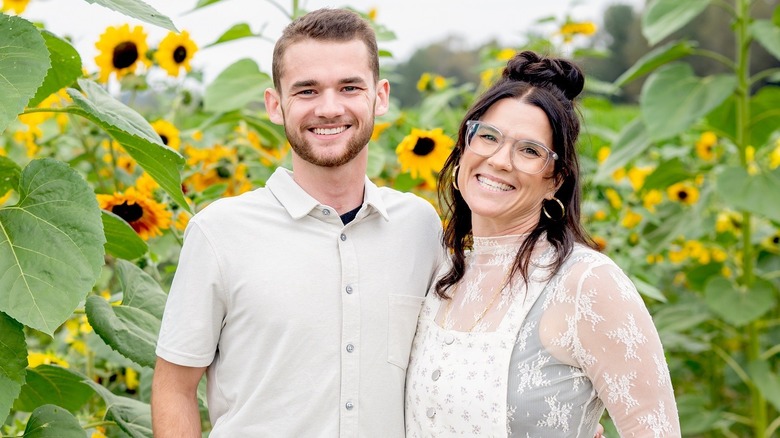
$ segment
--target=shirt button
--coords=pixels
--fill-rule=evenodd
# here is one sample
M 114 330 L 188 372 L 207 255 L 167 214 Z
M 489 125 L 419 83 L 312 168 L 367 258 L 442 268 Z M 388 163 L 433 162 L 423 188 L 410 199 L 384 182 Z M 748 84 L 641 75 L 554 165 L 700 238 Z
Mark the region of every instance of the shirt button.
M 432 418 L 435 416 L 436 412 L 434 409 L 435 408 L 428 408 L 426 412 L 426 414 L 428 418 Z
M 346 347 L 346 351 L 350 353 L 352 353 L 353 352 L 355 347 L 354 346 L 353 344 L 347 344 Z
M 435 381 L 437 381 L 439 378 L 441 374 L 441 371 L 437 369 L 432 374 L 432 379 Z
M 326 216 L 330 215 L 330 213 L 331 213 L 329 209 L 323 209 L 322 212 L 322 214 Z
M 346 286 L 345 290 L 347 294 L 352 294 L 353 292 L 353 288 L 349 285 L 347 286 Z
M 348 238 L 347 237 L 345 234 L 341 234 L 340 237 L 341 240 L 344 241 Z
M 452 344 L 453 343 L 455 339 L 454 335 L 450 334 L 447 334 L 444 339 L 444 342 L 448 345 Z
M 345 408 L 348 410 L 352 410 L 354 408 L 354 404 L 350 401 L 348 401 L 347 403 L 346 401 Z

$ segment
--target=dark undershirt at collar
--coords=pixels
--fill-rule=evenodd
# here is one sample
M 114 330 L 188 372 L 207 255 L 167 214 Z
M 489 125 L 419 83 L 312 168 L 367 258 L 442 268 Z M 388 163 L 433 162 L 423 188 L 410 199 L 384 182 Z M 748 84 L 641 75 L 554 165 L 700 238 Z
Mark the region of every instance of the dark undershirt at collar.
M 340 216 L 341 219 L 343 224 L 346 225 L 352 221 L 356 216 L 362 206 L 359 206 L 354 209 L 347 212 L 341 215 Z

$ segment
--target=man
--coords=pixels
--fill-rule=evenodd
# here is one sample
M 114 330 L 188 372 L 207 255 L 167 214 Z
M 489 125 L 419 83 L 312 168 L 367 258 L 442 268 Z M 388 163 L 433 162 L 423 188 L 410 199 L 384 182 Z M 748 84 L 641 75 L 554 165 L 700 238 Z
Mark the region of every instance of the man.
M 370 137 L 375 117 L 388 109 L 389 83 L 380 78 L 376 40 L 370 25 L 358 15 L 347 10 L 321 9 L 295 20 L 285 29 L 273 52 L 274 89 L 265 90 L 265 105 L 271 121 L 283 125 L 292 148 L 292 172 L 278 168 L 262 189 L 215 202 L 191 219 L 166 307 L 158 343 L 152 395 L 153 424 L 155 437 L 201 437 L 196 387 L 204 372 L 208 375 L 208 409 L 213 428 L 210 437 L 304 437 L 321 436 L 404 437 L 403 396 L 407 361 L 421 303 L 442 258 L 439 217 L 429 203 L 413 195 L 377 187 L 365 177 Z

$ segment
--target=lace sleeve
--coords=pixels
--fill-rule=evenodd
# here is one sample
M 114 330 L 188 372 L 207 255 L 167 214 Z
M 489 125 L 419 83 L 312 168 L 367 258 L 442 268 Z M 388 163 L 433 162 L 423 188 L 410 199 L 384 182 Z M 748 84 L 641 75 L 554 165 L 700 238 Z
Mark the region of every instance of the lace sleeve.
M 593 383 L 594 388 L 607 409 L 622 437 L 679 437 L 681 433 L 672 385 L 661 342 L 648 310 L 630 279 L 608 258 L 600 256 L 582 266 L 577 266 L 572 270 L 581 274 L 570 276 L 568 281 L 577 281 L 567 288 L 575 294 L 574 316 L 576 339 L 575 359 Z

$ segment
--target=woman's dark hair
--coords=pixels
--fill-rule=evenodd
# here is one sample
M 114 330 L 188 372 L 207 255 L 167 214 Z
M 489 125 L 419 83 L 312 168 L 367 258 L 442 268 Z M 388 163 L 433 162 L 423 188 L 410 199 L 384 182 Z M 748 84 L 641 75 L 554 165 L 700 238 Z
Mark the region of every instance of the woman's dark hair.
M 540 211 L 538 223 L 523 243 L 515 258 L 512 275 L 520 272 L 527 282 L 531 254 L 540 238 L 545 236 L 557 253 L 550 265 L 552 272 L 556 272 L 571 252 L 575 242 L 591 247 L 595 247 L 580 223 L 580 209 L 581 190 L 576 144 L 580 129 L 580 119 L 573 100 L 583 91 L 584 76 L 580 68 L 571 61 L 560 58 L 543 57 L 532 51 L 522 51 L 509 60 L 501 78 L 479 97 L 467 112 L 460 126 L 455 147 L 445 163 L 440 173 L 438 189 L 439 200 L 444 209 L 446 223 L 443 238 L 444 244 L 451 252 L 451 268 L 436 284 L 436 294 L 442 298 L 448 298 L 446 291 L 462 279 L 465 267 L 465 250 L 472 246 L 472 234 L 471 211 L 458 190 L 452 185 L 456 178 L 455 172 L 465 149 L 466 120 L 480 120 L 492 105 L 503 99 L 513 98 L 537 107 L 544 111 L 552 128 L 553 148 L 560 158 L 554 162 L 553 178 L 560 185 L 555 195 L 565 206 L 565 215 L 561 220 L 555 213 L 560 212 L 560 206 L 554 201 L 543 203 L 554 218 L 549 218 Z

